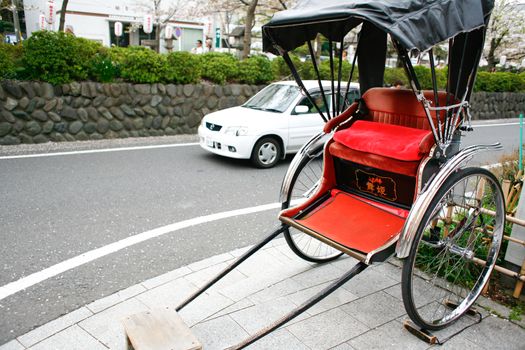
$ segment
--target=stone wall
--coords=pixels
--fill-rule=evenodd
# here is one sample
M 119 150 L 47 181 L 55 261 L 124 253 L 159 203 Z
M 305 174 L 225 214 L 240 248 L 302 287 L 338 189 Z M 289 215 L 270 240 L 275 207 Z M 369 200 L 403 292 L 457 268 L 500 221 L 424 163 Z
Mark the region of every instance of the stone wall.
M 473 94 L 471 99 L 472 111 L 472 115 L 474 119 L 486 120 L 487 119 L 500 119 L 517 118 L 520 113 L 525 113 L 525 93 L 518 93 L 504 92 L 498 93 L 478 92 Z
M 55 86 L 46 83 L 32 82 L 19 82 L 5 80 L 0 83 L 0 144 L 5 145 L 24 143 L 41 143 L 52 141 L 94 140 L 108 138 L 170 135 L 195 133 L 203 116 L 209 112 L 234 106 L 241 104 L 260 90 L 260 86 L 240 85 L 235 84 L 223 86 L 212 85 L 134 84 L 123 83 L 105 84 L 91 82 L 73 83 Z
M 44 83 L 26 81 L 22 82 L 5 80 L 0 83 L 0 145 L 9 145 L 23 143 L 41 143 L 52 141 L 94 140 L 106 138 L 115 138 L 187 134 L 195 134 L 202 117 L 207 113 L 241 104 L 263 87 L 257 86 L 232 84 L 223 86 L 202 84 L 192 85 L 154 84 L 132 84 L 124 83 L 104 84 L 91 82 L 73 83 L 56 86 Z M 475 93 L 472 98 L 473 118 L 478 119 L 513 118 L 525 110 L 525 93 Z

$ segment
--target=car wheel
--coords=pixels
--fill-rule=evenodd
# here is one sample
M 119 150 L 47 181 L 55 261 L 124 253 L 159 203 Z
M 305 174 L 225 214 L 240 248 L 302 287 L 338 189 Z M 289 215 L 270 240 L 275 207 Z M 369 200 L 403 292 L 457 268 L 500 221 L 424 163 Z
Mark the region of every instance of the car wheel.
M 257 167 L 262 168 L 269 168 L 274 166 L 278 161 L 281 155 L 281 147 L 279 143 L 275 138 L 269 137 L 265 137 L 256 142 L 252 152 L 251 160 L 253 164 Z

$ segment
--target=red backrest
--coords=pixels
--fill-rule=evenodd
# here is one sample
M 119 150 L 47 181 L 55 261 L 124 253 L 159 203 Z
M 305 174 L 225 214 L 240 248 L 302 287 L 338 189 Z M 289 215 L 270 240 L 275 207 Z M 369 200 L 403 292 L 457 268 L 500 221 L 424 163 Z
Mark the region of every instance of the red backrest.
M 362 97 L 369 111 L 368 115 L 363 118 L 364 120 L 397 125 L 421 129 L 430 130 L 430 126 L 421 102 L 418 101 L 412 90 L 389 88 L 371 88 Z M 439 96 L 440 107 L 446 105 L 446 92 L 440 91 Z M 424 91 L 425 96 L 433 105 L 434 99 L 433 91 Z M 432 112 L 435 121 L 435 112 Z M 440 118 L 443 120 L 443 111 Z

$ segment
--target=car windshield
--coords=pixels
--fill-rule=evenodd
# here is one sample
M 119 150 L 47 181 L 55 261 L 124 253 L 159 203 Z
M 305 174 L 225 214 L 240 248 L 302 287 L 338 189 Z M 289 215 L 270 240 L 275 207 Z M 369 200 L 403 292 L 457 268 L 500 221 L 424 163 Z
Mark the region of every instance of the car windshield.
M 277 112 L 281 113 L 285 111 L 296 98 L 299 93 L 299 87 L 292 85 L 276 84 L 272 84 L 251 98 L 248 102 L 243 105 L 243 107 L 273 112 Z

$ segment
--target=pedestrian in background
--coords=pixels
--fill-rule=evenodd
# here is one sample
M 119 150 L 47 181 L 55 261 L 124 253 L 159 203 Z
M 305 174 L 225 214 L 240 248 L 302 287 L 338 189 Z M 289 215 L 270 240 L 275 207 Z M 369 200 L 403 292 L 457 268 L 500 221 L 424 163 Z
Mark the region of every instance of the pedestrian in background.
M 73 26 L 69 25 L 66 25 L 65 29 L 65 33 L 70 34 L 74 36 L 75 35 L 74 31 Z
M 202 40 L 197 40 L 196 47 L 192 48 L 191 52 L 195 54 L 200 54 L 204 53 L 203 44 Z
M 212 50 L 212 40 L 213 39 L 210 38 L 206 39 L 206 43 L 205 52 L 211 52 Z

